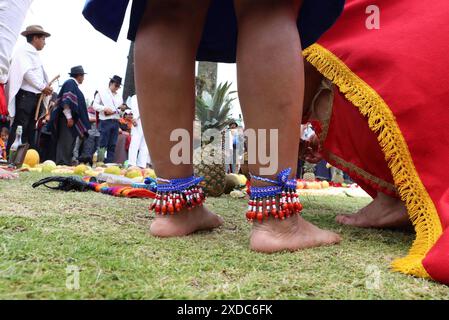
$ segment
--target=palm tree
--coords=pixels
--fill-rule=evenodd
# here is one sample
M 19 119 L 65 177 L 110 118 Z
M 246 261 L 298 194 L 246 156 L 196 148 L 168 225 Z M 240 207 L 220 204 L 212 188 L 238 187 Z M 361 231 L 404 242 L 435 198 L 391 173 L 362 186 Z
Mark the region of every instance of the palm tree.
M 215 90 L 217 86 L 217 80 L 218 64 L 214 62 L 205 62 L 201 61 L 198 65 L 198 75 L 196 80 L 197 90 L 197 95 L 201 97 L 204 91 L 205 91 L 212 95 Z
M 131 42 L 130 48 L 129 50 L 127 67 L 126 71 L 125 80 L 123 91 L 123 99 L 125 102 L 127 98 L 136 94 L 135 84 L 134 71 L 134 42 Z

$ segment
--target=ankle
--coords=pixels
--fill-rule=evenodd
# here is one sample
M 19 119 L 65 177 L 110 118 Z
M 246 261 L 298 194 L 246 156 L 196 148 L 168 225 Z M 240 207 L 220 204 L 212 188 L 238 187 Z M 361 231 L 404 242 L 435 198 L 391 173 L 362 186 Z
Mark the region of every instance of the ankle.
M 288 179 L 291 172 L 290 167 L 280 172 L 276 180 L 254 176 L 252 176 L 252 180 L 264 184 L 268 184 L 268 186 L 250 186 L 250 199 L 248 203 L 248 209 L 246 213 L 246 217 L 248 221 L 256 223 L 263 223 L 270 219 L 274 219 L 283 220 L 300 214 L 302 210 L 302 205 L 296 192 L 296 179 Z
M 262 232 L 278 234 L 289 234 L 293 233 L 297 231 L 299 226 L 299 219 L 295 218 L 295 217 L 288 219 L 281 220 L 270 217 L 262 223 L 252 223 L 252 232 Z
M 150 211 L 154 211 L 158 215 L 177 215 L 193 209 L 202 206 L 205 200 L 205 195 L 199 183 L 204 179 L 193 176 L 192 177 L 168 180 L 158 178 L 158 183 L 156 197 L 150 207 Z

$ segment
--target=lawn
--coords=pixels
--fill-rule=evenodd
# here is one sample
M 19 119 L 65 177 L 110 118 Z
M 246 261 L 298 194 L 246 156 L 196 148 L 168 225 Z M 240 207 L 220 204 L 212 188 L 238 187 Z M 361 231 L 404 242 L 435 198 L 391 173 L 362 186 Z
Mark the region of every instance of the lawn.
M 237 200 L 226 196 L 208 201 L 210 207 L 225 218 L 224 227 L 210 233 L 205 232 L 178 239 L 159 239 L 148 236 L 148 226 L 152 218 L 147 214 L 148 200 L 116 198 L 92 192 L 80 193 L 65 193 L 44 188 L 32 189 L 31 184 L 44 176 L 36 173 L 24 173 L 18 181 L 0 181 L 2 204 L 0 211 L 0 299 L 449 299 L 449 288 L 434 282 L 416 278 L 389 271 L 389 264 L 396 257 L 404 256 L 413 240 L 413 235 L 401 232 L 357 229 L 334 224 L 335 214 L 353 212 L 367 204 L 370 199 L 338 196 L 308 196 L 303 198 L 305 218 L 324 228 L 330 229 L 341 234 L 344 240 L 340 245 L 306 250 L 294 253 L 260 254 L 248 251 L 248 236 L 251 226 L 244 220 L 245 200 Z M 79 288 L 72 285 L 79 274 Z

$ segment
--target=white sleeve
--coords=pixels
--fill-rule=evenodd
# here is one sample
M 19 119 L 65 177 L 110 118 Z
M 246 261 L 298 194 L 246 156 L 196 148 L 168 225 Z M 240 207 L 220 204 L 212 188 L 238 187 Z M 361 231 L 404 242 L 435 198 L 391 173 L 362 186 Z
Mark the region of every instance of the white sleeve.
M 32 69 L 27 71 L 24 76 L 24 80 L 28 82 L 31 86 L 40 91 L 43 91 L 46 86 L 46 84 L 40 75 L 42 75 L 42 71 L 40 67 L 38 68 Z
M 71 110 L 69 106 L 64 106 L 64 108 L 63 112 L 67 120 L 68 120 L 72 119 L 72 115 Z
M 103 105 L 101 100 L 100 93 L 98 93 L 95 98 L 93 103 L 93 107 L 95 111 L 99 112 L 103 112 L 106 107 Z

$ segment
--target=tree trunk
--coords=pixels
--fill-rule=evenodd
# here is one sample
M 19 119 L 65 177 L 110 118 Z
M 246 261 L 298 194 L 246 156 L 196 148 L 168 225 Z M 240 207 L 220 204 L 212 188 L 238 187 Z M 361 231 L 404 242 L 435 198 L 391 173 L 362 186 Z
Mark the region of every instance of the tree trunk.
M 128 58 L 127 68 L 126 70 L 125 81 L 123 91 L 123 98 L 125 102 L 127 98 L 136 94 L 135 84 L 134 71 L 134 42 L 131 42 Z
M 199 62 L 198 69 L 198 75 L 196 83 L 197 91 L 197 96 L 202 96 L 203 91 L 205 91 L 212 95 L 217 87 L 217 78 L 218 64 L 214 62 Z

